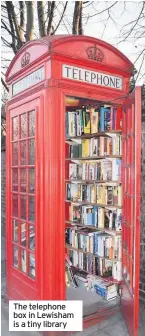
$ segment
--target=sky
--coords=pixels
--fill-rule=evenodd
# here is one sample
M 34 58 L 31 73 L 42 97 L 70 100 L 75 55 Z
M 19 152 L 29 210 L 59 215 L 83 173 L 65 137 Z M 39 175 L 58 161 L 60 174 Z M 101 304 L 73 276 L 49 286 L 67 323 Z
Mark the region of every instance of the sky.
M 143 19 L 139 21 L 140 26 L 138 25 L 134 27 L 133 33 L 128 37 L 126 41 L 122 42 L 124 32 L 129 32 L 138 16 L 142 8 L 143 2 L 141 1 L 119 1 L 113 6 L 114 2 L 108 1 L 92 1 L 90 7 L 88 4 L 84 5 L 83 16 L 83 26 L 85 35 L 91 36 L 102 39 L 107 42 L 111 44 L 117 48 L 123 53 L 134 63 L 137 70 L 141 68 L 140 73 L 138 76 L 137 84 L 143 84 L 145 81 L 145 51 L 143 51 L 145 47 L 145 32 L 143 38 L 141 34 L 145 28 Z M 65 12 L 65 16 L 57 32 L 59 34 L 64 34 L 71 33 L 72 27 L 72 20 L 74 5 L 74 1 L 68 1 L 67 11 Z M 14 54 L 7 48 L 2 46 L 2 57 L 12 59 Z M 55 20 L 58 21 L 64 4 L 63 0 L 61 5 L 56 9 L 55 15 Z M 35 29 L 36 37 L 39 37 L 36 10 L 35 8 Z M 110 16 L 108 18 L 108 12 L 103 10 L 110 6 L 112 6 L 109 12 Z M 124 26 L 131 21 L 134 21 L 130 25 Z M 136 60 L 142 51 L 142 54 L 136 62 Z M 9 35 L 5 34 L 6 38 L 9 39 Z M 3 67 L 4 66 L 4 62 L 2 62 Z M 47 3 L 44 1 L 45 5 Z M 136 37 L 133 35 L 136 34 Z M 16 3 L 18 2 L 12 1 Z

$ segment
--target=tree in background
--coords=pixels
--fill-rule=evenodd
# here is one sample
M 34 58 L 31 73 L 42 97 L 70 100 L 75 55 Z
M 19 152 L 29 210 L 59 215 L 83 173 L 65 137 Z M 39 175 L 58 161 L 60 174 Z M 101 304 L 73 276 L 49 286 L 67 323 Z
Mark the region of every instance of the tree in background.
M 116 38 L 117 42 L 113 45 L 117 47 L 126 42 L 127 48 L 130 48 L 130 42 L 136 47 L 136 57 L 134 62 L 135 68 L 137 64 L 138 73 L 135 72 L 135 82 L 139 77 L 143 78 L 145 75 L 144 69 L 145 49 L 145 1 L 141 1 L 137 2 L 137 13 L 134 19 L 132 19 L 128 9 L 135 3 L 125 1 L 123 2 L 117 1 L 113 2 L 89 1 L 1 1 L 1 23 L 2 33 L 1 37 L 2 41 L 2 70 L 1 81 L 4 88 L 8 90 L 6 85 L 4 76 L 7 69 L 12 58 L 25 43 L 31 40 L 50 35 L 63 32 L 63 34 L 75 34 L 80 35 L 84 33 L 87 35 L 88 29 L 91 25 L 95 23 L 96 31 L 96 37 L 103 39 L 105 36 L 106 32 L 111 26 L 119 32 Z M 127 21 L 121 20 L 119 19 L 127 17 Z M 101 34 L 97 32 L 101 28 Z

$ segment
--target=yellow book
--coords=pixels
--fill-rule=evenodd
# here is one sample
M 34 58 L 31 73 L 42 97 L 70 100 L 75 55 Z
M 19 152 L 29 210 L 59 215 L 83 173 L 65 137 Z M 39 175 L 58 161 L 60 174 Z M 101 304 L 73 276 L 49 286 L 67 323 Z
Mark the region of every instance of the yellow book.
M 99 199 L 98 203 L 103 204 L 107 203 L 106 202 L 106 195 L 107 191 L 105 186 L 104 185 L 100 185 L 99 195 Z
M 84 139 L 83 141 L 82 139 L 82 157 L 88 157 L 89 155 L 89 140 L 88 139 Z
M 84 130 L 84 134 L 90 134 L 91 130 L 90 114 L 90 112 L 84 111 L 83 111 L 83 118 Z
M 98 131 L 98 116 L 99 112 L 94 109 L 96 108 L 91 108 L 90 111 L 91 126 L 91 133 L 94 134 L 92 133 L 97 133 Z
M 96 203 L 96 186 L 94 185 L 92 185 L 91 190 L 91 203 Z
M 87 252 L 90 252 L 90 238 L 91 237 L 87 236 Z

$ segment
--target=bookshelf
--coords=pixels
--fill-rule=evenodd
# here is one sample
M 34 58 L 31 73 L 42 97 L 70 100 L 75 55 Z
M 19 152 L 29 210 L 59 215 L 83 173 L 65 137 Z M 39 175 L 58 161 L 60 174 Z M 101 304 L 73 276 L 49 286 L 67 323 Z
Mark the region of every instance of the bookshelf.
M 107 274 L 106 278 L 118 283 L 121 281 L 121 266 L 122 256 L 121 252 L 122 236 L 121 222 L 122 218 L 122 194 L 121 171 L 122 147 L 122 114 L 121 107 L 110 105 L 105 106 L 104 102 L 97 108 L 91 106 L 91 102 L 88 106 L 82 106 L 80 98 L 80 104 L 75 108 L 66 107 L 66 122 L 65 127 L 66 135 L 65 139 L 66 147 L 66 171 L 65 182 L 66 188 L 65 207 L 66 219 L 65 217 L 66 235 L 66 252 L 72 264 L 78 271 L 85 271 L 86 274 L 102 278 Z
M 84 180 L 72 180 L 68 179 L 68 181 L 66 178 L 65 182 L 74 183 L 89 184 L 93 184 L 100 183 L 103 184 L 101 183 L 106 183 L 110 184 L 108 183 L 115 184 L 113 183 L 117 184 L 121 183 L 119 181 L 115 181 L 114 179 L 114 181 L 100 180 L 93 180 L 89 181 L 88 179 L 88 181 Z
M 92 161 L 93 160 L 97 160 L 107 158 L 111 159 L 116 158 L 120 159 L 123 157 L 120 155 L 114 155 L 108 156 L 110 155 L 106 155 L 104 156 L 90 157 L 80 157 L 74 158 L 68 157 L 67 156 L 66 161 L 79 161 L 86 160 L 84 161 L 88 160 Z
M 66 138 L 64 139 L 67 141 L 73 139 L 71 140 L 83 139 L 87 139 L 96 137 L 105 136 L 111 136 L 113 134 L 121 134 L 121 130 L 114 130 L 116 131 L 111 130 L 113 131 L 99 132 L 91 134 L 84 134 L 80 136 L 73 136 L 69 137 L 69 136 Z
M 101 204 L 98 203 L 84 202 L 75 201 L 69 200 L 64 201 L 67 203 L 71 203 L 69 202 L 82 205 L 97 205 L 98 207 L 107 208 L 105 207 L 109 208 L 113 208 L 122 209 L 122 206 L 112 205 L 105 204 L 99 203 Z
M 73 226 L 77 226 L 81 227 L 95 230 L 105 232 L 110 232 L 108 233 L 118 235 L 122 234 L 121 231 L 116 231 L 115 229 L 113 230 L 109 228 L 98 228 L 98 227 L 96 228 L 95 226 L 87 225 L 83 225 L 82 223 L 70 221 L 65 221 L 66 224 L 70 224 L 71 225 L 67 227 Z
M 70 250 L 72 250 L 83 253 L 84 254 L 94 255 L 99 258 L 101 259 L 105 259 L 110 260 L 110 259 L 106 257 L 102 257 L 98 255 L 96 255 L 90 252 L 86 251 L 84 251 L 81 249 L 76 248 L 71 246 L 72 245 L 66 244 L 66 248 Z M 111 261 L 117 261 L 117 260 L 121 261 L 121 259 L 113 258 L 115 259 L 111 259 Z

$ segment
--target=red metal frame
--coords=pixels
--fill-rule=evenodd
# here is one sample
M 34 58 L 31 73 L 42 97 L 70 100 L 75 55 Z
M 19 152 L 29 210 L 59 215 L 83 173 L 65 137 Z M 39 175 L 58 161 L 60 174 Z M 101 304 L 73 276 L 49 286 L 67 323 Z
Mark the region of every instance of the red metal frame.
M 123 149 L 122 170 L 123 174 L 122 179 L 124 189 L 123 206 L 123 274 L 125 269 L 125 267 L 130 275 L 130 285 L 125 281 L 123 285 L 121 305 L 123 314 L 127 323 L 130 335 L 138 336 L 138 325 L 139 303 L 139 284 L 140 262 L 140 196 L 141 174 L 141 87 L 137 87 L 127 100 L 125 100 L 124 105 Z
M 51 36 L 35 41 L 29 42 L 17 53 L 8 70 L 6 80 L 10 87 L 10 97 L 7 106 L 7 186 L 6 195 L 7 193 L 7 293 L 8 299 L 32 299 L 57 300 L 65 299 L 65 190 L 65 95 L 73 96 L 109 102 L 114 102 L 122 104 L 129 90 L 129 80 L 134 68 L 131 63 L 125 56 L 112 46 L 100 40 L 85 36 Z M 11 136 L 11 117 L 31 110 L 36 109 L 36 223 L 36 283 L 25 275 L 19 272 L 12 267 L 12 247 L 11 224 L 10 220 L 11 214 L 11 155 L 12 155 L 10 146 Z M 122 90 L 118 90 L 94 85 L 62 78 L 62 64 L 67 64 L 91 70 L 103 72 L 114 75 L 123 77 L 123 86 Z M 45 78 L 39 83 L 25 90 L 13 97 L 11 88 L 13 83 L 19 80 L 40 67 L 44 66 L 45 74 Z M 87 51 L 90 46 L 97 45 L 102 51 L 104 55 L 102 62 L 97 62 L 88 58 Z M 30 53 L 30 63 L 25 67 L 21 69 L 21 60 L 26 50 Z M 99 316 L 93 316 L 83 321 L 86 328 L 93 320 L 95 324 Z M 107 310 L 99 319 L 109 316 Z M 136 213 L 139 214 L 139 200 L 136 209 Z M 140 171 L 136 169 L 136 180 Z M 137 160 L 139 168 L 139 155 Z M 136 192 L 136 198 L 140 195 Z M 137 271 L 139 275 L 139 269 Z

